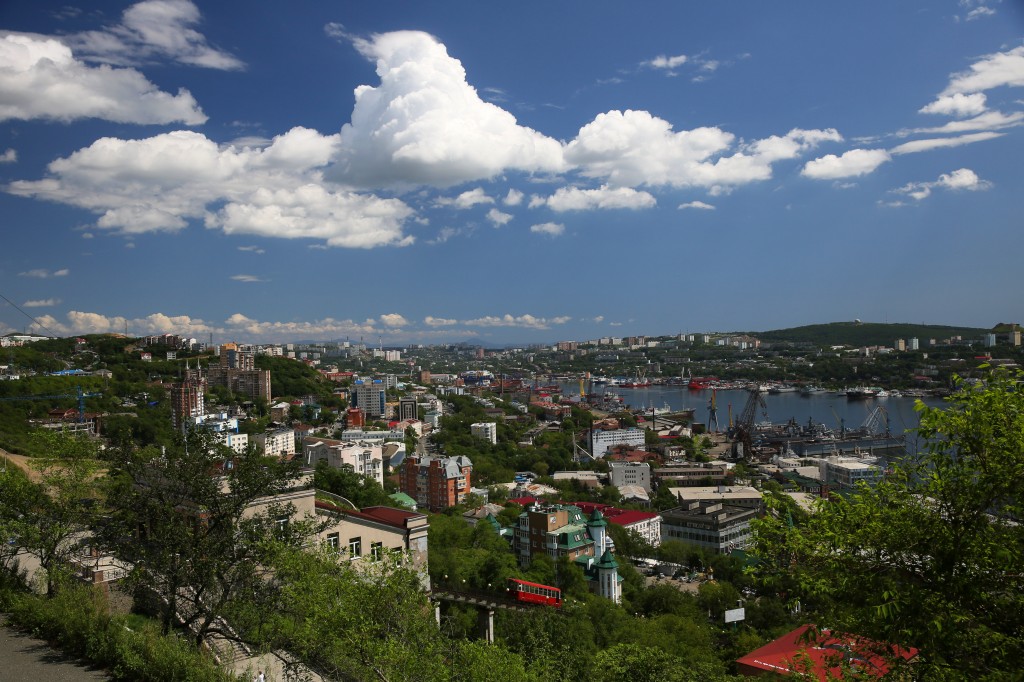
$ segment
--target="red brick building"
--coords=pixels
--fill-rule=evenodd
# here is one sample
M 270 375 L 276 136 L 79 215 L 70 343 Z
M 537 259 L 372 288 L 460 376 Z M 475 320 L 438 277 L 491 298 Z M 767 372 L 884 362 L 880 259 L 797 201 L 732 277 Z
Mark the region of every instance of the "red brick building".
M 468 457 L 439 457 L 410 455 L 404 460 L 399 476 L 399 486 L 401 491 L 414 499 L 420 508 L 426 507 L 433 511 L 439 511 L 463 502 L 470 489 L 472 464 Z

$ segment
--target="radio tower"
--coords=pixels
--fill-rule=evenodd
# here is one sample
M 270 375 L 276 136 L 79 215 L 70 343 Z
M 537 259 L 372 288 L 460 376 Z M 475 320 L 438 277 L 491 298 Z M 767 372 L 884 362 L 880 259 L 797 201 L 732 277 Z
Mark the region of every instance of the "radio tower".
M 708 430 L 712 431 L 712 423 L 714 426 L 713 433 L 719 433 L 719 426 L 717 414 L 717 389 L 712 389 L 712 395 L 709 404 Z

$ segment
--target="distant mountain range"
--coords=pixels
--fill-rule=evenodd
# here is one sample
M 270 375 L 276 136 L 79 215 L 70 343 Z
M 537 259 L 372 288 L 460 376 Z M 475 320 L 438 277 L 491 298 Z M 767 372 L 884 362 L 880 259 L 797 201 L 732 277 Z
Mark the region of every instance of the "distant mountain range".
M 930 338 L 940 340 L 958 336 L 967 339 L 980 339 L 985 333 L 1004 332 L 1016 326 L 1002 323 L 991 329 L 968 327 L 898 323 L 877 323 L 852 321 L 810 325 L 785 329 L 748 333 L 764 341 L 782 341 L 828 345 L 872 346 L 879 345 L 892 346 L 897 339 L 905 339 L 918 338 L 921 347 L 926 347 Z

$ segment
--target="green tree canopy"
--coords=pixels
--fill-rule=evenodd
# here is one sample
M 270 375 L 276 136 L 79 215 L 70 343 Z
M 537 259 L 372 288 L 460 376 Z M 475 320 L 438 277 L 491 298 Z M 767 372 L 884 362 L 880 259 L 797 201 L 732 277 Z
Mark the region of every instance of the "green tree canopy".
M 1020 374 L 992 370 L 981 384 L 961 384 L 945 408 L 928 408 L 919 403 L 921 451 L 899 464 L 884 482 L 822 503 L 803 525 L 793 525 L 783 512 L 768 516 L 758 527 L 756 552 L 761 560 L 757 572 L 778 592 L 812 610 L 817 621 L 851 633 L 921 650 L 913 674 L 919 679 L 1010 679 L 1024 653 L 1024 526 L 1020 526 L 1024 502 L 1024 402 Z

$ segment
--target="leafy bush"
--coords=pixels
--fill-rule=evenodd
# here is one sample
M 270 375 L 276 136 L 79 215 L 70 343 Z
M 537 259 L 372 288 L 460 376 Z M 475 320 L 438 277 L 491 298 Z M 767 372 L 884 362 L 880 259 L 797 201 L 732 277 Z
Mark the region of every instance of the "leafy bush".
M 156 626 L 147 625 L 138 630 L 138 620 L 125 616 L 113 616 L 108 612 L 105 598 L 90 587 L 75 585 L 64 586 L 53 598 L 48 599 L 23 592 L 10 585 L 4 585 L 0 594 L 0 603 L 9 611 L 12 624 L 59 647 L 68 654 L 84 658 L 106 668 L 115 680 L 149 681 L 184 680 L 191 682 L 229 682 L 236 679 L 231 673 L 219 669 L 212 660 L 191 646 L 187 640 L 172 636 L 161 636 Z

